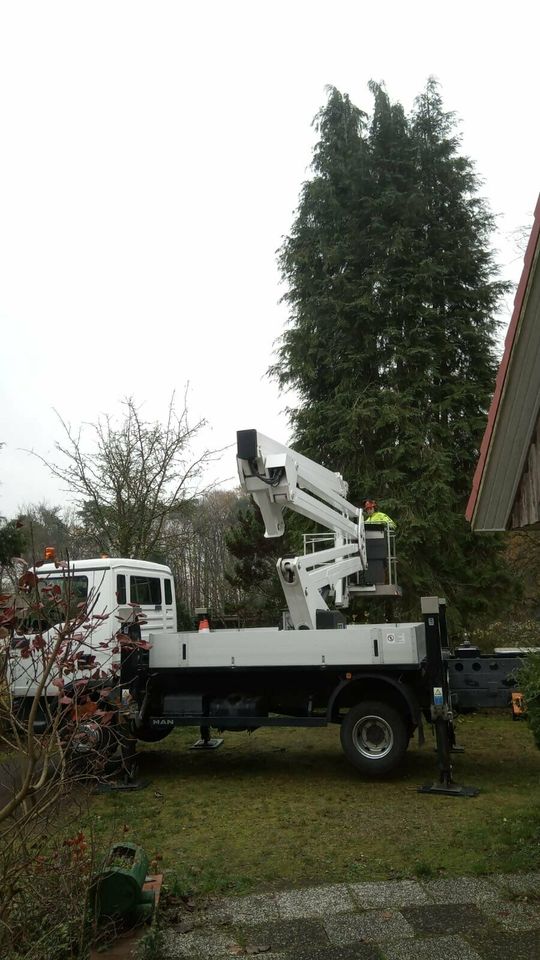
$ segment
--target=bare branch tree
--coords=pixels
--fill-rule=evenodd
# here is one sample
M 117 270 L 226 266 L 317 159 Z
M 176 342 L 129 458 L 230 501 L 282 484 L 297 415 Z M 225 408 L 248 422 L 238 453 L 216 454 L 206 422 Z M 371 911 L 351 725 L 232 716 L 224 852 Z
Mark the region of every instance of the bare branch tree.
M 199 485 L 204 467 L 218 451 L 205 450 L 195 457 L 190 447 L 205 424 L 204 419 L 190 426 L 185 397 L 182 412 L 176 413 L 174 393 L 169 404 L 165 423 L 144 421 L 133 397 L 123 400 L 124 416 L 118 425 L 108 414 L 95 423 L 83 425 L 76 431 L 58 414 L 64 433 L 64 441 L 55 445 L 62 457 L 62 463 L 51 462 L 34 453 L 66 487 L 73 497 L 87 532 L 91 534 L 99 551 L 118 556 L 148 558 L 162 547 L 165 521 L 175 511 L 201 493 Z M 85 427 L 91 430 L 91 441 L 87 442 Z
M 240 492 L 236 490 L 215 490 L 202 497 L 180 516 L 172 515 L 167 521 L 165 533 L 167 540 L 167 560 L 172 569 L 176 585 L 178 598 L 192 613 L 197 606 L 206 605 L 214 614 L 224 612 L 227 607 L 236 605 L 238 595 L 225 576 L 231 565 L 231 558 L 227 550 L 226 535 L 237 518 Z

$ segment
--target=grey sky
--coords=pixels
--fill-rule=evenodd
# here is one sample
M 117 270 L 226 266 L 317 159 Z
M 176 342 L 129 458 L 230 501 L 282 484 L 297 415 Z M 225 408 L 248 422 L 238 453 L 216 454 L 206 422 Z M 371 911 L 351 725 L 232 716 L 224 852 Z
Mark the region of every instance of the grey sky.
M 0 3 L 0 314 L 2 353 L 0 451 L 0 513 L 11 516 L 19 505 L 44 499 L 58 503 L 65 499 L 43 466 L 22 451 L 30 447 L 49 457 L 61 432 L 52 408 L 73 424 L 118 411 L 120 398 L 133 393 L 148 418 L 164 417 L 169 396 L 176 389 L 180 402 L 187 381 L 192 418 L 207 417 L 206 444 L 217 448 L 233 442 L 237 428 L 255 427 L 286 442 L 285 401 L 263 376 L 286 318 L 280 297 L 275 251 L 290 228 L 302 181 L 307 177 L 314 137 L 310 121 L 325 100 L 325 85 L 334 84 L 359 106 L 370 110 L 369 79 L 384 80 L 390 95 L 408 109 L 431 73 L 439 78 L 446 106 L 462 118 L 463 149 L 475 160 L 491 207 L 500 217 L 497 244 L 505 278 L 517 281 L 522 267 L 510 234 L 530 222 L 538 194 L 537 38 L 531 27 L 531 4 L 391 2 L 378 6 L 361 2 L 166 2 L 13 2 Z M 215 477 L 235 477 L 232 449 L 215 470 Z

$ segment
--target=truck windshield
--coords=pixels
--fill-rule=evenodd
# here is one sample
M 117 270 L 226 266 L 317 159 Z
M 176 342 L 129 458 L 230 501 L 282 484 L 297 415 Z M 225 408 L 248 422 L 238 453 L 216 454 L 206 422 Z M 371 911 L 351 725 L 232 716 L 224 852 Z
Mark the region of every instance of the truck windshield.
M 83 575 L 67 576 L 38 576 L 38 587 L 40 598 L 43 608 L 40 618 L 32 619 L 31 630 L 44 631 L 67 619 L 74 617 L 78 611 L 78 604 L 85 601 L 88 597 L 88 577 Z M 63 604 L 67 600 L 67 609 Z

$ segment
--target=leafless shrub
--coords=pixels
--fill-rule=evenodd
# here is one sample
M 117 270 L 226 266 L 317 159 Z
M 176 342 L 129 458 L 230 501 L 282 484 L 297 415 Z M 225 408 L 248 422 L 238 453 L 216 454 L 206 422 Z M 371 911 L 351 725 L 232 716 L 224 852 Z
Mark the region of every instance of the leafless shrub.
M 75 827 L 87 780 L 107 776 L 112 763 L 116 770 L 124 761 L 129 734 L 119 679 L 122 650 L 138 642 L 111 624 L 110 640 L 95 642 L 97 627 L 110 619 L 111 613 L 100 611 L 98 590 L 81 599 L 70 564 L 58 564 L 55 578 L 39 577 L 39 571 L 29 569 L 17 578 L 16 589 L 0 596 L 0 897 L 0 955 L 28 960 L 80 955 L 87 930 L 87 888 L 94 847 Z M 19 695 L 26 685 L 29 697 Z

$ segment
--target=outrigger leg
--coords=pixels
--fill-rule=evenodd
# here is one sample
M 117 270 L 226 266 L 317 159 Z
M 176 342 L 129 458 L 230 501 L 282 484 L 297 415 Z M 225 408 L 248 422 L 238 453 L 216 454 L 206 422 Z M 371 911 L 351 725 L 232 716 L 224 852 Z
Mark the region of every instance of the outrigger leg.
M 210 726 L 206 725 L 200 725 L 200 738 L 189 748 L 192 750 L 214 750 L 219 748 L 223 742 L 223 738 L 211 738 L 210 733 Z

